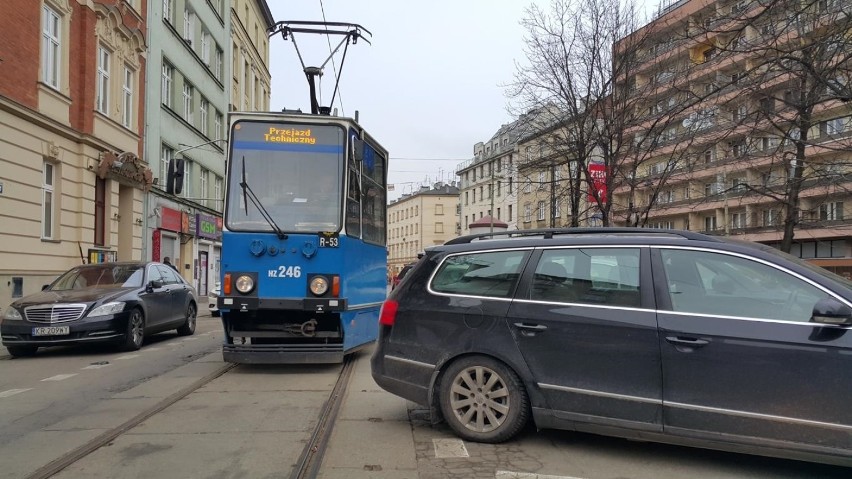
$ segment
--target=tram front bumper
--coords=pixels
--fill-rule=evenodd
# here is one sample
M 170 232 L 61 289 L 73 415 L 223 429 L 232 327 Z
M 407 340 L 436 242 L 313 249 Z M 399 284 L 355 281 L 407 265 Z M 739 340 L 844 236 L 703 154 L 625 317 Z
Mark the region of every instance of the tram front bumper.
M 226 310 L 246 312 L 263 309 L 270 310 L 275 310 L 308 311 L 320 313 L 327 312 L 338 312 L 345 311 L 347 300 L 343 298 L 307 298 L 297 299 L 244 297 L 236 296 L 223 297 L 219 296 L 217 305 L 220 310 Z
M 223 344 L 223 361 L 240 364 L 321 364 L 342 363 L 344 356 L 343 344 Z

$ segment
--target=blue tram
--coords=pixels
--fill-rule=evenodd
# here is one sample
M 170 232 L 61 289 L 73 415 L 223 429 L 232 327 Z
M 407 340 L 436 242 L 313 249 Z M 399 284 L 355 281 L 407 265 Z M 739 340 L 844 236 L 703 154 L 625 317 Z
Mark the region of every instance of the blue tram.
M 278 113 L 232 113 L 229 119 L 230 133 L 221 263 L 221 292 L 218 303 L 225 332 L 223 354 L 226 361 L 237 363 L 340 363 L 345 355 L 369 344 L 377 338 L 379 309 L 386 295 L 386 190 L 388 153 L 352 119 L 325 115 Z

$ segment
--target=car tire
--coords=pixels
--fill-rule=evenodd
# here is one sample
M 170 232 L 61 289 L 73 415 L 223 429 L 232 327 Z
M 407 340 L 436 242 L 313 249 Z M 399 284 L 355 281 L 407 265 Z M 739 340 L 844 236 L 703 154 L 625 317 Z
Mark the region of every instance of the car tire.
M 220 317 L 220 315 L 219 311 L 213 311 L 212 313 L 211 311 L 211 316 L 214 317 Z
M 516 435 L 526 424 L 530 414 L 529 399 L 524 387 L 517 374 L 503 363 L 492 358 L 483 356 L 468 356 L 452 362 L 443 374 L 440 383 L 439 398 L 441 411 L 448 424 L 458 436 L 467 440 L 486 443 L 497 443 L 505 441 Z
M 7 350 L 12 357 L 30 357 L 35 355 L 38 349 L 38 346 L 20 345 L 16 346 L 7 346 Z
M 125 340 L 122 344 L 122 349 L 126 351 L 135 351 L 140 349 L 144 340 L 144 336 L 145 320 L 143 312 L 140 308 L 134 308 L 130 313 L 127 323 L 127 327 Z
M 197 319 L 197 310 L 195 304 L 191 301 L 187 307 L 185 315 L 186 319 L 184 324 L 177 329 L 178 335 L 183 336 L 193 335 L 195 331 L 196 327 Z

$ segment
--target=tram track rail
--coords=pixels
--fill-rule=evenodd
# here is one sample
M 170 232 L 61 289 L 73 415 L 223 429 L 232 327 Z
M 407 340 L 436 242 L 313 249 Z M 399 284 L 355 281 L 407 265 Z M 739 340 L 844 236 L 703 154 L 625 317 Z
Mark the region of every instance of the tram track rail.
M 105 432 L 67 453 L 53 460 L 26 476 L 26 479 L 44 479 L 52 477 L 71 465 L 79 461 L 119 437 L 148 419 L 152 417 L 234 368 L 235 364 L 227 363 L 191 384 L 167 397 L 123 423 Z
M 301 454 L 295 468 L 290 476 L 290 479 L 303 479 L 314 478 L 318 475 L 326 449 L 328 445 L 339 412 L 354 370 L 356 354 L 349 354 L 344 357 L 344 362 L 340 373 L 328 399 L 321 410 L 317 424 L 309 440 Z

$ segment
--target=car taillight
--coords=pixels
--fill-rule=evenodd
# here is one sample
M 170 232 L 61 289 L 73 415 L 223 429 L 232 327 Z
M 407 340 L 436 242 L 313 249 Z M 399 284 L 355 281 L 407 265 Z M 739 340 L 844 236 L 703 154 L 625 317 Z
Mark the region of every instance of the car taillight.
M 224 276 L 222 287 L 222 292 L 226 295 L 230 295 L 232 291 L 231 274 L 227 272 Z
M 383 304 L 380 312 L 380 316 L 379 321 L 380 325 L 388 326 L 392 326 L 394 325 L 397 312 L 398 308 L 398 302 L 394 300 L 386 300 Z

